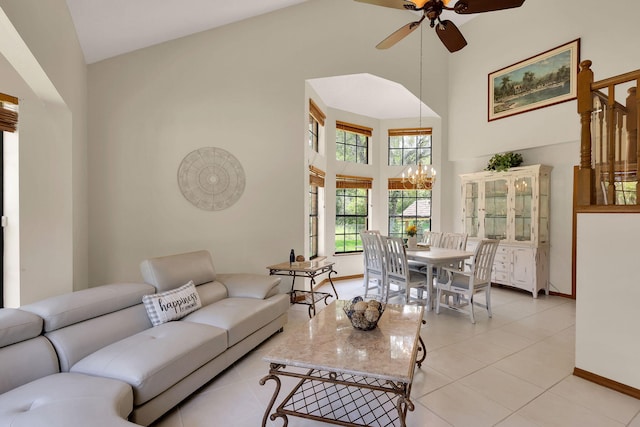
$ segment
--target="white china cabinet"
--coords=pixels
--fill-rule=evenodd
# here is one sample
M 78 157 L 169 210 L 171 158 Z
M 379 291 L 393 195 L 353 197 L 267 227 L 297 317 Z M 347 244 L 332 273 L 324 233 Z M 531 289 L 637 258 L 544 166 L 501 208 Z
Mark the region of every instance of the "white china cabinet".
M 462 201 L 463 213 L 462 217 L 464 232 L 469 233 L 468 249 L 473 250 L 480 239 L 485 238 L 501 240 L 494 262 L 492 282 L 527 290 L 536 298 L 540 289 L 549 292 L 549 194 L 551 166 L 534 165 L 513 168 L 503 172 L 487 171 L 460 175 L 462 182 Z

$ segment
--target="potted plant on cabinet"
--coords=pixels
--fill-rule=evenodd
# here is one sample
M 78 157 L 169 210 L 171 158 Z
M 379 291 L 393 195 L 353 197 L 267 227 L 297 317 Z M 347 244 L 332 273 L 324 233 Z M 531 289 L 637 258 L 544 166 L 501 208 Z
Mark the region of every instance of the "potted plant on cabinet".
M 508 152 L 507 153 L 495 154 L 489 161 L 485 170 L 492 170 L 500 172 L 505 171 L 512 167 L 516 167 L 522 164 L 523 160 L 522 155 L 518 153 Z

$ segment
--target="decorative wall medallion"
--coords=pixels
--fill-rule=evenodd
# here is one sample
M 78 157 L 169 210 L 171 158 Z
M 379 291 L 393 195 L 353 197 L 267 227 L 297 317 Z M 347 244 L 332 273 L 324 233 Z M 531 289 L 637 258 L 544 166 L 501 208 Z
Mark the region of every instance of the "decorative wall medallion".
M 241 196 L 245 188 L 245 175 L 241 164 L 233 155 L 224 149 L 213 147 L 203 147 L 188 154 L 182 161 L 178 170 L 178 184 L 183 195 L 187 200 L 200 209 L 213 211 L 226 209 L 235 203 Z

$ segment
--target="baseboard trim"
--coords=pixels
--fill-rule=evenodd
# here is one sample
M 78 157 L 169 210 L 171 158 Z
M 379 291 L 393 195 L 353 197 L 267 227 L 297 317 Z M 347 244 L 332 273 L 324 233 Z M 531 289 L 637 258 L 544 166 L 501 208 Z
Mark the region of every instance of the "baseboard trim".
M 556 296 L 558 296 L 570 299 L 574 299 L 575 301 L 575 296 L 574 296 L 570 294 L 563 293 L 551 291 L 550 290 L 549 295 Z
M 361 278 L 365 278 L 363 274 L 355 274 L 357 275 L 343 276 L 333 277 L 331 280 L 334 282 L 345 280 L 349 280 Z M 315 291 L 322 286 L 328 283 L 330 283 L 328 278 L 324 278 L 319 284 L 318 282 L 314 288 L 314 292 Z
M 592 382 L 635 398 L 640 400 L 640 389 L 635 388 L 615 381 L 590 372 L 576 367 L 574 367 L 573 375 Z

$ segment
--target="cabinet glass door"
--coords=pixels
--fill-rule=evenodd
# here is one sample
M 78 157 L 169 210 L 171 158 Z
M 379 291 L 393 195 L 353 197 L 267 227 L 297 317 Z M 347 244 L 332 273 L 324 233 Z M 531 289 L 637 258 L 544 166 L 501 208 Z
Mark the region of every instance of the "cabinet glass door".
M 497 180 L 485 181 L 485 204 L 484 227 L 484 237 L 491 239 L 506 239 L 507 235 L 507 207 L 508 185 L 507 179 L 495 179 Z
M 538 237 L 538 243 L 548 243 L 549 241 L 549 185 L 550 178 L 548 174 L 542 174 L 539 179 L 540 179 L 539 187 L 540 189 L 539 199 L 540 203 L 539 210 L 539 229 L 537 233 Z
M 479 207 L 478 203 L 479 199 L 478 194 L 478 182 L 469 182 L 464 184 L 464 228 L 469 237 L 478 237 L 479 223 L 478 217 Z
M 532 177 L 516 177 L 514 181 L 515 200 L 514 207 L 514 239 L 517 241 L 531 241 L 532 237 L 531 229 L 532 225 L 533 212 L 532 208 L 533 192 Z

